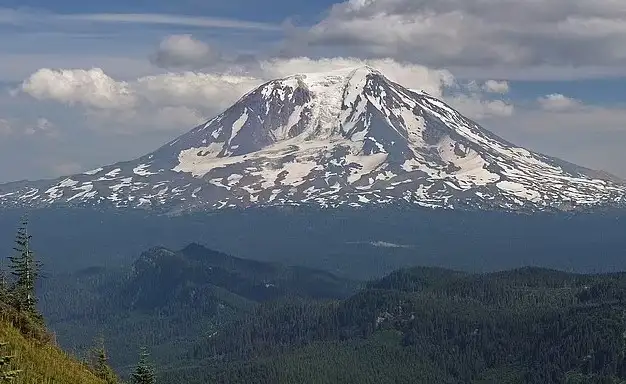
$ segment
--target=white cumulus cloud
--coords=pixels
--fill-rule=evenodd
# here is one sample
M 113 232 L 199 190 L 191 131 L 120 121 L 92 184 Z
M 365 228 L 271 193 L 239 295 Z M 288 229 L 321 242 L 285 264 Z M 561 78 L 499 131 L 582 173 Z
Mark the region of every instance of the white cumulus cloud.
M 502 100 L 489 100 L 483 99 L 479 96 L 474 94 L 475 95 L 456 95 L 445 100 L 453 107 L 466 116 L 475 120 L 481 120 L 496 117 L 508 117 L 513 115 L 515 110 L 513 105 Z
M 191 72 L 169 72 L 157 75 L 141 77 L 131 81 L 120 81 L 109 76 L 101 69 L 40 69 L 23 82 L 20 87 L 21 91 L 40 100 L 50 100 L 73 105 L 81 105 L 92 109 L 111 110 L 131 109 L 145 104 L 164 106 L 184 106 L 197 108 L 208 113 L 216 113 L 227 107 L 247 92 L 266 81 L 299 73 L 322 72 L 341 68 L 362 66 L 368 64 L 378 69 L 392 80 L 409 88 L 423 90 L 435 96 L 441 96 L 445 87 L 452 85 L 455 81 L 451 73 L 444 70 L 434 70 L 423 66 L 399 63 L 389 59 L 364 61 L 350 58 L 312 59 L 311 58 L 275 59 L 259 62 L 258 67 L 240 74 Z
M 153 104 L 194 106 L 216 112 L 228 106 L 254 87 L 260 85 L 262 80 L 255 77 L 220 74 L 212 74 L 196 72 L 185 72 L 181 73 L 168 73 L 159 75 L 142 77 L 133 82 L 132 89 L 145 100 Z
M 626 65 L 626 9 L 621 1 L 609 0 L 534 0 L 530 1 L 500 0 L 348 0 L 333 6 L 321 21 L 302 33 L 297 33 L 288 47 L 296 54 L 322 54 L 327 51 L 342 52 L 364 58 L 389 57 L 437 67 L 467 67 L 478 68 L 488 73 L 492 67 L 508 67 L 510 73 L 523 73 L 529 68 L 548 66 L 565 67 L 569 70 L 580 71 L 580 68 L 591 67 L 620 68 Z M 529 72 L 526 76 L 540 76 Z
M 258 62 L 254 65 L 232 73 L 208 73 L 195 71 L 170 72 L 124 81 L 115 79 L 98 68 L 88 70 L 78 69 L 40 69 L 26 79 L 20 86 L 20 91 L 40 100 L 49 100 L 85 108 L 88 115 L 104 123 L 96 125 L 111 131 L 130 132 L 134 129 L 141 131 L 149 127 L 155 130 L 168 129 L 181 132 L 223 111 L 246 93 L 267 81 L 300 73 L 325 72 L 342 68 L 369 65 L 379 70 L 391 80 L 411 89 L 424 91 L 436 97 L 443 98 L 451 102 L 471 118 L 480 119 L 492 116 L 507 116 L 513 114 L 513 106 L 499 100 L 483 100 L 484 91 L 478 85 L 465 94 L 448 99 L 444 97 L 446 88 L 463 89 L 449 71 L 386 59 L 363 60 L 352 58 L 335 58 L 315 59 L 301 57 L 282 59 L 270 59 Z M 499 83 L 491 86 L 502 92 L 503 85 Z
M 510 90 L 509 84 L 507 81 L 487 80 L 483 85 L 483 89 L 487 92 L 505 94 L 509 92 Z
M 549 111 L 565 111 L 577 108 L 583 105 L 580 101 L 566 96 L 558 93 L 554 93 L 539 98 L 538 101 L 542 109 Z
M 420 65 L 399 62 L 390 59 L 363 60 L 356 58 L 329 58 L 313 59 L 306 57 L 267 60 L 260 63 L 261 76 L 266 79 L 278 78 L 300 73 L 306 73 L 325 72 L 343 68 L 369 65 L 378 70 L 391 80 L 396 82 L 408 88 L 422 90 L 434 96 L 442 96 L 444 87 L 452 85 L 455 81 L 454 77 L 449 71 L 433 69 Z
M 23 82 L 20 87 L 20 91 L 37 99 L 52 101 L 85 108 L 88 115 L 103 121 L 110 121 L 116 124 L 96 124 L 99 126 L 114 131 L 129 131 L 134 127 L 152 127 L 157 130 L 162 129 L 180 130 L 198 124 L 202 121 L 222 111 L 252 88 L 260 84 L 262 80 L 254 77 L 199 73 L 195 72 L 167 73 L 151 76 L 144 76 L 131 81 L 117 80 L 105 74 L 103 70 L 97 68 L 92 70 L 72 69 L 53 70 L 49 69 L 40 69 Z M 46 131 L 45 123 L 30 126 L 29 133 Z
M 189 34 L 171 35 L 162 40 L 155 54 L 152 56 L 151 61 L 157 65 L 164 68 L 200 68 L 208 66 L 218 61 L 221 56 L 219 52 L 205 43 L 195 39 Z
M 31 75 L 21 86 L 22 91 L 38 99 L 45 100 L 52 100 L 72 105 L 81 104 L 85 106 L 103 109 L 115 109 L 132 107 L 136 101 L 132 91 L 127 83 L 122 81 L 117 81 L 105 74 L 102 69 L 96 68 L 88 70 L 78 69 L 64 69 L 58 70 L 43 68 Z

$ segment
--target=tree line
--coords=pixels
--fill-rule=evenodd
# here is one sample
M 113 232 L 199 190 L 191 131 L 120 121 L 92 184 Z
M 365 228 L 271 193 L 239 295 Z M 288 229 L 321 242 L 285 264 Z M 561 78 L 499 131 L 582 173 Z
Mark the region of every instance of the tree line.
M 14 241 L 13 254 L 8 257 L 8 273 L 0 269 L 0 304 L 2 304 L 1 312 L 11 311 L 24 318 L 31 320 L 41 329 L 45 329 L 44 318 L 37 308 L 38 299 L 36 293 L 37 280 L 41 277 L 43 264 L 36 256 L 32 248 L 32 236 L 29 232 L 29 219 L 25 216 L 19 225 Z M 100 337 L 92 350 L 91 358 L 87 365 L 94 375 L 108 384 L 124 384 L 109 364 L 109 358 L 104 339 Z M 155 367 L 151 362 L 148 350 L 142 346 L 139 355 L 139 360 L 129 379 L 132 384 L 155 384 L 157 378 Z M 22 372 L 14 361 L 15 356 L 7 352 L 10 347 L 8 343 L 0 342 L 0 383 L 13 382 L 18 376 Z

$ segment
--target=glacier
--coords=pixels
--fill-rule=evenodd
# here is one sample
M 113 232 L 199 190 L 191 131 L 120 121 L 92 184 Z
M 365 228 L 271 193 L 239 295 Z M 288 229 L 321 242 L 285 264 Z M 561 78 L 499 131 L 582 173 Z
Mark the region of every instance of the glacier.
M 575 210 L 623 204 L 626 184 L 615 177 L 521 148 L 491 133 L 438 99 L 418 90 L 411 90 L 391 81 L 374 68 L 364 66 L 323 73 L 299 74 L 271 81 L 252 90 L 221 114 L 145 156 L 58 179 L 0 185 L 0 207 L 39 207 L 57 205 L 104 206 L 176 211 L 198 211 L 251 206 L 311 205 L 323 207 L 405 204 L 444 209 L 497 209 L 513 211 Z

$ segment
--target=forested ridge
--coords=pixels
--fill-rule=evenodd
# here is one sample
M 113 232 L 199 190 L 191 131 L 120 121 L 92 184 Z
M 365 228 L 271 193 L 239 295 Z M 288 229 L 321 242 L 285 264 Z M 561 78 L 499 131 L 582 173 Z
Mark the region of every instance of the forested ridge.
M 419 383 L 626 383 L 626 273 L 584 275 L 531 267 L 502 272 L 478 274 L 429 267 L 405 268 L 364 284 L 338 278 L 327 272 L 236 258 L 193 244 L 177 252 L 158 247 L 143 253 L 130 270 L 91 268 L 35 284 L 41 267 L 29 246 L 30 235 L 20 228 L 8 270 L 0 288 L 0 372 L 18 383 L 121 383 L 119 374 L 136 384 L 213 383 Z M 75 343 L 69 351 L 79 357 L 79 361 L 55 347 L 56 333 L 62 346 Z M 54 333 L 45 328 L 46 321 Z
M 381 280 L 370 282 L 364 290 L 346 300 L 329 302 L 294 301 L 261 305 L 251 313 L 235 320 L 221 331 L 197 344 L 188 359 L 202 362 L 197 368 L 168 372 L 167 378 L 182 377 L 190 383 L 212 380 L 227 383 L 337 383 L 617 383 L 626 382 L 626 274 L 594 275 L 577 275 L 535 268 L 527 268 L 498 273 L 475 275 L 433 268 L 414 268 L 395 272 Z
M 42 309 L 51 328 L 57 332 L 61 345 L 79 355 L 87 354 L 94 338 L 104 336 L 111 353 L 111 363 L 124 375 L 134 368 L 137 344 L 149 346 L 153 358 L 161 363 L 161 370 L 187 365 L 186 354 L 202 337 L 213 334 L 234 318 L 254 310 L 258 304 L 291 298 L 298 298 L 309 301 L 347 298 L 357 290 L 359 284 L 318 270 L 236 258 L 195 244 L 191 244 L 177 251 L 156 247 L 143 252 L 130 268 L 117 270 L 102 268 L 91 268 L 77 273 L 51 277 L 42 281 Z

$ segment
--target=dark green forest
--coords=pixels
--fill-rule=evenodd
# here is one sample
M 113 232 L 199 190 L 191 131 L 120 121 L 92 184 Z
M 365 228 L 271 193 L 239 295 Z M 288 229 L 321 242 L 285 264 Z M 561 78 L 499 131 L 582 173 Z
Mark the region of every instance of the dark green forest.
M 532 267 L 489 273 L 472 273 L 432 267 L 404 268 L 370 281 L 352 281 L 321 270 L 238 258 L 193 243 L 177 251 L 159 247 L 147 250 L 130 267 L 93 267 L 72 272 L 47 275 L 37 252 L 33 253 L 26 221 L 18 232 L 0 292 L 0 346 L 19 352 L 16 356 L 6 354 L 6 370 L 24 382 L 43 380 L 121 383 L 120 377 L 133 383 L 360 383 L 626 383 L 626 273 L 580 274 Z M 71 355 L 64 355 L 56 346 L 57 342 Z
M 198 362 L 198 367 L 164 372 L 164 379 L 174 383 L 176 376 L 189 384 L 214 381 L 226 383 L 440 383 L 626 383 L 626 274 L 596 275 L 576 275 L 544 269 L 526 268 L 505 272 L 477 275 L 430 268 L 415 268 L 398 271 L 380 280 L 370 282 L 364 290 L 345 300 L 322 303 L 303 300 L 259 305 L 252 313 L 237 318 L 216 334 L 199 342 L 187 357 Z
M 326 272 L 234 258 L 193 244 L 177 252 L 159 248 L 144 253 L 129 271 L 114 273 L 105 269 L 89 269 L 48 283 L 43 290 L 50 325 L 63 345 L 81 355 L 81 341 L 87 347 L 93 332 L 105 335 L 113 366 L 124 376 L 134 368 L 136 345 L 145 345 L 154 353 L 159 383 L 536 383 L 626 383 L 626 274 L 574 274 L 539 268 L 523 268 L 510 271 L 478 274 L 428 267 L 401 269 L 380 279 L 362 283 L 337 278 Z M 57 294 L 64 291 L 76 299 L 63 306 Z
M 280 264 L 241 259 L 208 249 L 197 244 L 190 244 L 177 252 L 159 247 L 144 251 L 131 267 L 118 269 L 90 268 L 75 273 L 50 276 L 40 283 L 41 307 L 49 325 L 56 333 L 61 344 L 68 350 L 79 356 L 87 355 L 95 338 L 103 337 L 110 351 L 111 362 L 122 373 L 128 373 L 135 365 L 137 345 L 150 346 L 151 354 L 162 362 L 162 369 L 184 365 L 186 352 L 201 338 L 212 334 L 237 316 L 251 312 L 258 304 L 290 298 L 298 298 L 312 301 L 345 299 L 358 290 L 360 283 L 336 277 L 327 272 L 301 267 L 288 267 Z

